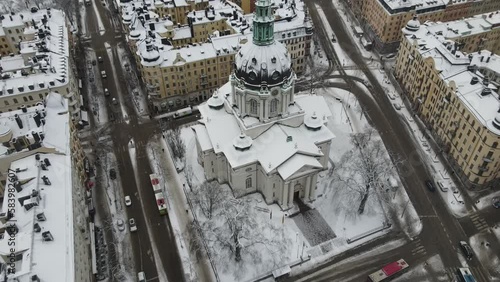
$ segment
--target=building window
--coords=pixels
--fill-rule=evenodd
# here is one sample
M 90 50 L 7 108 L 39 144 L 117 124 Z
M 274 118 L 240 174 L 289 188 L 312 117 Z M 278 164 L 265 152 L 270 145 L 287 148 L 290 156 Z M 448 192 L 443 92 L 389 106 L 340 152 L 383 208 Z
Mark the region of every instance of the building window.
M 271 99 L 270 108 L 270 112 L 273 114 L 277 112 L 278 103 L 278 99 L 273 99 L 272 101 Z
M 257 101 L 253 99 L 251 99 L 250 102 L 250 113 L 253 114 L 257 114 Z
M 246 180 L 246 187 L 247 189 L 252 187 L 252 178 L 250 177 L 249 176 Z

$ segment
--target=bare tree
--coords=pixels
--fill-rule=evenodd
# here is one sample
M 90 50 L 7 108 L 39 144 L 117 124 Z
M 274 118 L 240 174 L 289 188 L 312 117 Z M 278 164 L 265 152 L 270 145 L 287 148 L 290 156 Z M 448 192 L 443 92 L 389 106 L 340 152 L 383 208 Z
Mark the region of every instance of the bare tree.
M 358 203 L 357 213 L 361 214 L 363 213 L 370 195 L 377 189 L 382 192 L 388 184 L 387 179 L 394 171 L 394 167 L 393 163 L 387 156 L 385 148 L 381 140 L 376 137 L 374 128 L 366 128 L 364 132 L 351 135 L 351 141 L 355 148 L 347 152 L 342 156 L 340 161 L 336 163 L 333 175 L 335 185 L 331 186 L 337 189 L 341 189 L 343 197 L 347 200 L 344 201 L 344 208 Z
M 180 128 L 176 127 L 166 131 L 165 136 L 166 134 L 166 140 L 171 150 L 173 157 L 179 160 L 183 160 L 185 156 L 185 145 L 180 133 Z
M 220 207 L 222 202 L 223 202 L 224 198 L 228 196 L 221 188 L 217 181 L 210 182 L 206 181 L 199 186 L 195 188 L 191 192 L 193 196 L 192 198 L 206 218 L 211 219 L 215 211 Z
M 186 183 L 190 188 L 192 191 L 193 185 L 192 187 L 193 183 L 194 172 L 191 165 L 186 165 L 186 166 L 184 170 L 184 174 L 186 182 Z

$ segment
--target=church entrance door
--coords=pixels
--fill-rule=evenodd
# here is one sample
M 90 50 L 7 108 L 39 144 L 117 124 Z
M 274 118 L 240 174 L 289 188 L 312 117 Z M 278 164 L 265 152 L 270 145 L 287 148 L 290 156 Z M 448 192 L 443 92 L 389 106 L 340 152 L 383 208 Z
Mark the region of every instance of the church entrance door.
M 294 196 L 293 200 L 295 201 L 300 200 L 299 195 L 300 191 L 296 191 L 294 192 Z

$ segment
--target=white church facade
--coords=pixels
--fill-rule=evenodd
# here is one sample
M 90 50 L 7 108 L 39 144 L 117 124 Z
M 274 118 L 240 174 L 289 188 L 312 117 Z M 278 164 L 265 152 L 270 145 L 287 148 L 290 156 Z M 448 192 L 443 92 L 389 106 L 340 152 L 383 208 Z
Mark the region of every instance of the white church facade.
M 294 200 L 313 201 L 316 197 L 318 172 L 327 169 L 331 143 L 334 135 L 326 126 L 327 119 L 331 114 L 323 97 L 312 95 L 295 96 L 294 89 L 296 76 L 292 69 L 290 57 L 285 46 L 273 39 L 273 17 L 270 6 L 270 0 L 257 0 L 253 24 L 253 41 L 242 46 L 235 58 L 235 69 L 228 83 L 220 88 L 207 102 L 199 106 L 201 117 L 198 124 L 192 127 L 196 137 L 198 161 L 203 167 L 207 179 L 229 184 L 236 197 L 256 192 L 261 192 L 267 204 L 277 203 L 285 210 L 291 208 Z

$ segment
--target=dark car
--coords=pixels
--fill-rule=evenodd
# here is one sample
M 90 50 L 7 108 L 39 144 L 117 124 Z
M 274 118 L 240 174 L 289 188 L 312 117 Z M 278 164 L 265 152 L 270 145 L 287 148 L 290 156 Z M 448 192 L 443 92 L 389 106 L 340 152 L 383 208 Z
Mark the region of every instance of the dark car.
M 429 191 L 434 192 L 436 189 L 434 185 L 431 180 L 427 180 L 426 179 L 425 184 L 427 187 Z
M 110 169 L 109 174 L 110 172 L 110 177 L 112 180 L 116 179 L 116 171 L 114 169 Z
M 111 122 L 115 121 L 115 117 L 113 113 L 110 113 L 109 118 L 109 119 Z
M 496 209 L 500 208 L 500 197 L 496 197 L 492 199 L 492 203 L 493 207 L 498 208 Z
M 460 241 L 459 244 L 462 251 L 467 260 L 471 260 L 473 256 L 473 254 L 472 249 L 468 243 L 464 241 Z

